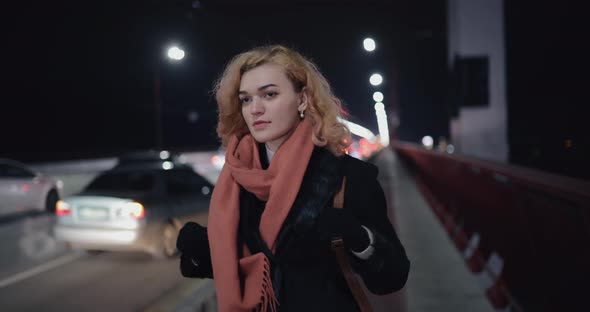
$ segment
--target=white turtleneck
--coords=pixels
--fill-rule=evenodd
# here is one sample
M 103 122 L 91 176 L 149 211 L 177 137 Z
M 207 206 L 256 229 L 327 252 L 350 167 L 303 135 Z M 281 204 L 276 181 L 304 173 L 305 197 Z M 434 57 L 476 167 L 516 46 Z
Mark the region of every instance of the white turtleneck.
M 275 151 L 270 150 L 266 144 L 265 145 L 267 158 L 269 163 L 269 165 L 271 161 L 273 156 L 274 156 L 275 152 Z

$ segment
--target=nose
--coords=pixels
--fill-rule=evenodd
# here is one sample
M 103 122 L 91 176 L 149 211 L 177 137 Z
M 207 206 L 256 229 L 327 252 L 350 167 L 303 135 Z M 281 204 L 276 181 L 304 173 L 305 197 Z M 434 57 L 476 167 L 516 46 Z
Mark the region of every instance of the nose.
M 260 115 L 264 113 L 264 107 L 262 102 L 258 97 L 254 97 L 250 105 L 250 113 L 255 116 L 256 116 Z

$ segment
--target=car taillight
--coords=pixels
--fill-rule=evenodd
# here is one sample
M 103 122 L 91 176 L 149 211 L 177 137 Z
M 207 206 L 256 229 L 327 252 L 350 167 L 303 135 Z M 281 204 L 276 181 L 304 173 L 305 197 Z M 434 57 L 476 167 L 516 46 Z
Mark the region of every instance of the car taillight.
M 71 213 L 71 209 L 69 204 L 61 200 L 58 200 L 56 204 L 56 215 L 59 216 L 63 216 L 67 215 Z
M 142 204 L 141 204 L 137 202 L 130 202 L 125 204 L 125 209 L 130 215 L 136 219 L 140 219 L 144 217 L 145 215 L 145 210 Z
M 21 190 L 24 192 L 28 192 L 30 188 L 30 185 L 26 183 L 25 183 L 21 185 Z

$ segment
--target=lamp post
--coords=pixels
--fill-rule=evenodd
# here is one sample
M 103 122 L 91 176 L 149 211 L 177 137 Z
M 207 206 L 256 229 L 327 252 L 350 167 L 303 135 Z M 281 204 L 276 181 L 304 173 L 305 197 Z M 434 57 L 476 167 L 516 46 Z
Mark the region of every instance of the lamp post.
M 160 63 L 159 58 L 158 60 L 154 75 L 154 97 L 155 113 L 156 135 L 156 148 L 160 150 L 163 148 L 163 136 L 162 107 L 161 86 Z M 184 50 L 175 45 L 168 48 L 166 55 L 167 61 L 174 63 L 178 63 L 184 58 L 185 54 Z
M 365 38 L 363 42 L 363 46 L 366 51 L 371 52 L 375 50 L 376 49 L 376 45 L 375 41 L 371 38 Z
M 385 147 L 389 145 L 390 141 L 389 136 L 389 130 L 388 126 L 387 117 L 384 104 L 383 105 L 384 96 L 382 92 L 377 91 L 373 93 L 373 99 L 375 103 L 374 107 L 378 125 L 380 140 L 381 145 Z M 373 73 L 369 78 L 369 82 L 373 87 L 378 87 L 382 84 L 384 79 L 382 75 L 378 73 Z M 370 38 L 366 38 L 363 42 L 363 47 L 367 52 L 371 52 L 375 51 L 376 47 L 376 43 L 374 39 Z

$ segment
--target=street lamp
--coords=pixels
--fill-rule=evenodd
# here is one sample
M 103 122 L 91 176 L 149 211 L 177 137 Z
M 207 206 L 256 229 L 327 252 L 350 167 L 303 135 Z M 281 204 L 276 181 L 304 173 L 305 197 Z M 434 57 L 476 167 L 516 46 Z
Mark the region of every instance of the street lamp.
M 389 145 L 390 141 L 389 136 L 389 132 L 387 120 L 387 116 L 385 110 L 384 104 L 380 102 L 376 102 L 374 106 L 375 111 L 377 119 L 380 137 L 381 144 L 385 147 Z
M 160 59 L 158 59 L 155 71 L 154 78 L 154 96 L 155 112 L 156 134 L 156 146 L 158 150 L 163 148 L 162 121 L 161 113 L 162 109 L 161 87 L 160 70 Z M 184 59 L 185 55 L 185 51 L 179 47 L 174 45 L 167 49 L 166 58 L 173 63 L 177 63 Z
M 427 135 L 422 138 L 422 143 L 424 147 L 428 149 L 432 149 L 434 141 L 432 137 L 429 135 Z
M 179 61 L 183 59 L 185 55 L 185 52 L 177 46 L 173 46 L 168 49 L 167 56 L 170 59 L 174 61 Z
M 371 52 L 375 50 L 376 49 L 376 45 L 375 41 L 371 38 L 365 38 L 363 42 L 363 46 L 366 51 Z
M 373 100 L 376 102 L 382 102 L 384 99 L 384 94 L 378 91 L 373 93 Z
M 388 146 L 390 143 L 387 115 L 385 109 L 385 105 L 381 102 L 384 100 L 384 96 L 382 92 L 377 91 L 373 93 L 373 100 L 376 102 L 374 106 L 376 116 L 379 130 L 380 143 L 384 147 Z M 380 86 L 383 82 L 383 76 L 378 73 L 373 73 L 369 78 L 370 84 L 374 86 Z M 366 51 L 371 52 L 375 50 L 376 46 L 375 41 L 371 38 L 366 38 L 363 42 L 363 46 Z
M 383 78 L 380 74 L 376 73 L 375 73 L 371 75 L 369 79 L 370 83 L 374 86 L 378 86 L 379 85 L 383 82 Z

